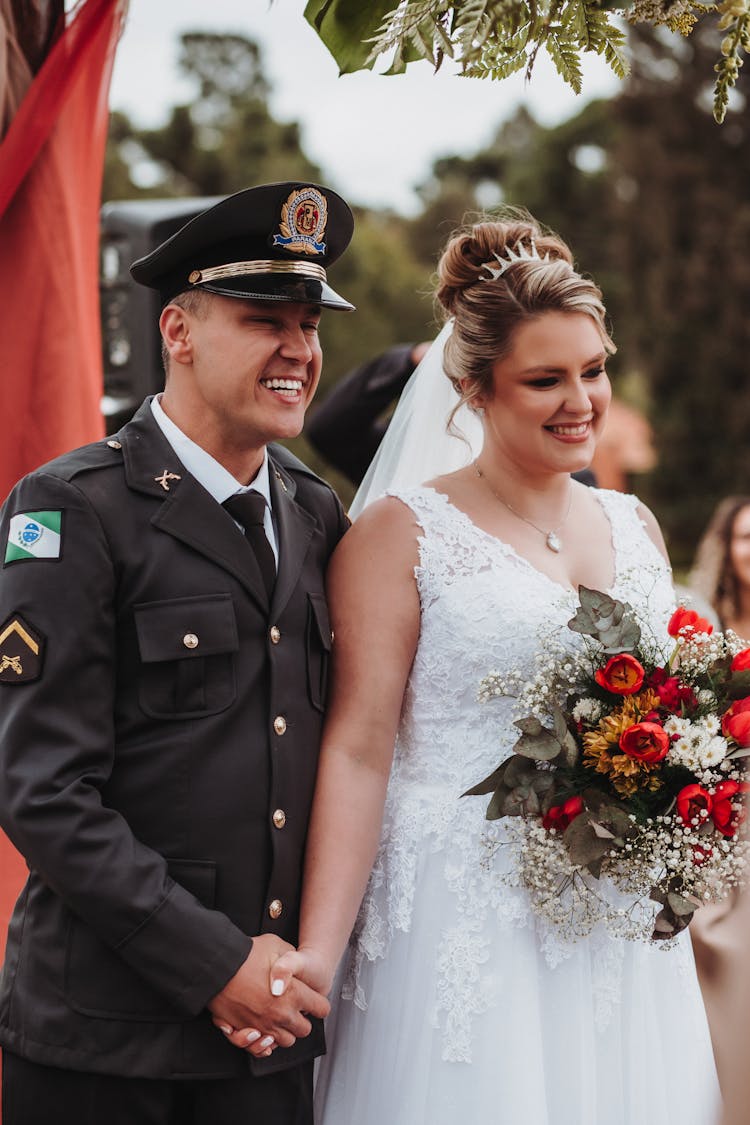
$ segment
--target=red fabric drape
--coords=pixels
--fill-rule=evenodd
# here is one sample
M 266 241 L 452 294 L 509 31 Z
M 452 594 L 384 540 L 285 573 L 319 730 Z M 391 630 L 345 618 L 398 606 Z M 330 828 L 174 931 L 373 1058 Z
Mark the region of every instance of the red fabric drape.
M 100 436 L 101 355 L 98 296 L 98 242 L 101 181 L 108 117 L 108 89 L 122 13 L 122 0 L 82 0 L 34 79 L 0 147 L 0 338 L 4 342 L 0 377 L 0 498 L 6 494 L 19 477 L 65 450 Z
M 24 97 L 0 147 L 0 339 L 3 343 L 0 373 L 0 500 L 20 476 L 60 453 L 102 435 L 100 400 L 102 379 L 98 291 L 98 247 L 100 192 L 108 118 L 108 94 L 115 48 L 124 9 L 124 0 L 80 0 Z M 7 921 L 26 869 L 5 838 L 0 835 L 0 952 L 4 949 Z

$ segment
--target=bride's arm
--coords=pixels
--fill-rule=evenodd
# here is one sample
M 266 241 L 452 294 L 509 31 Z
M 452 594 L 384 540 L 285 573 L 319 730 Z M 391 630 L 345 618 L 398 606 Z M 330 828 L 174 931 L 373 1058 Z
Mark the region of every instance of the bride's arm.
M 385 499 L 369 507 L 339 544 L 331 563 L 328 579 L 329 602 L 334 633 L 332 690 L 322 743 L 319 770 L 309 830 L 303 886 L 299 951 L 282 959 L 272 971 L 272 979 L 287 982 L 293 972 L 328 993 L 333 975 L 353 926 L 377 848 L 388 779 L 405 686 L 415 652 L 420 626 L 419 600 L 413 571 L 418 562 L 417 541 L 418 529 L 411 512 L 398 500 Z

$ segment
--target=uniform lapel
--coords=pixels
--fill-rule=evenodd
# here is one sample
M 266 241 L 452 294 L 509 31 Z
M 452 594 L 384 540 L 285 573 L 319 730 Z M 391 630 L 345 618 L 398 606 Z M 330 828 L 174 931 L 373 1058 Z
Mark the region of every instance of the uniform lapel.
M 298 582 L 316 523 L 315 519 L 295 501 L 296 484 L 290 475 L 270 456 L 269 461 L 269 475 L 273 510 L 279 539 L 279 562 L 277 578 L 271 605 L 271 617 L 276 618 L 281 614 Z
M 126 479 L 128 486 L 161 501 L 150 520 L 154 526 L 186 544 L 232 574 L 267 614 L 268 600 L 261 574 L 254 552 L 228 514 L 182 465 L 154 419 L 148 400 L 117 436 L 122 445 Z

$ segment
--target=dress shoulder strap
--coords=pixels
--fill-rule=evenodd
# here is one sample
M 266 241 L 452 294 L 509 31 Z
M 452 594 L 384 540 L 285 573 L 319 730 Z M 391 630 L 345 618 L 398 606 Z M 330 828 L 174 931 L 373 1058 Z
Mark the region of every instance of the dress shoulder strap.
M 636 571 L 645 567 L 658 573 L 671 574 L 670 569 L 659 549 L 654 542 L 639 511 L 640 500 L 637 496 L 610 490 L 599 489 L 597 496 L 610 521 L 618 572 Z

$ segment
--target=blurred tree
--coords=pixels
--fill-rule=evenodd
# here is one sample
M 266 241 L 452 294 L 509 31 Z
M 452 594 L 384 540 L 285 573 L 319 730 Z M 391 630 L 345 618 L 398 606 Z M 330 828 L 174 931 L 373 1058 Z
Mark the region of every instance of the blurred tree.
M 319 180 L 320 170 L 303 152 L 298 124 L 276 122 L 267 105 L 269 86 L 263 70 L 260 47 L 242 36 L 187 32 L 180 37 L 179 69 L 196 88 L 192 103 L 173 107 L 166 123 L 157 129 L 139 129 L 123 114 L 113 114 L 105 172 L 103 198 L 114 199 L 148 195 L 162 197 L 229 193 L 256 183 L 295 178 Z
M 195 85 L 195 98 L 190 104 L 173 107 L 165 125 L 157 129 L 139 130 L 123 113 L 112 114 L 105 174 L 104 199 L 116 199 L 155 196 L 228 194 L 256 183 L 292 179 L 320 181 L 322 173 L 303 151 L 298 125 L 277 123 L 267 105 L 269 90 L 258 45 L 240 36 L 200 33 L 181 36 L 180 67 Z M 356 364 L 397 342 L 426 339 L 433 331 L 431 301 L 424 297 L 428 270 L 417 260 L 410 247 L 407 221 L 391 213 L 358 210 L 354 243 L 335 268 L 334 285 L 358 307 L 354 314 L 325 315 L 321 332 L 325 357 L 321 394 Z M 290 445 L 316 469 L 327 471 L 321 459 L 300 438 Z
M 750 315 L 750 125 L 744 100 L 737 95 L 720 130 L 711 118 L 711 91 L 705 64 L 716 50 L 716 37 L 696 32 L 683 46 L 679 67 L 671 47 L 655 34 L 641 31 L 634 40 L 634 71 L 626 91 L 612 104 L 618 126 L 612 187 L 617 206 L 615 236 L 628 304 L 618 338 L 631 363 L 646 373 L 652 397 L 652 415 L 660 456 L 658 471 L 649 478 L 646 490 L 668 531 L 673 558 L 680 567 L 690 560 L 698 537 L 715 503 L 727 493 L 750 491 L 748 448 L 750 429 Z

